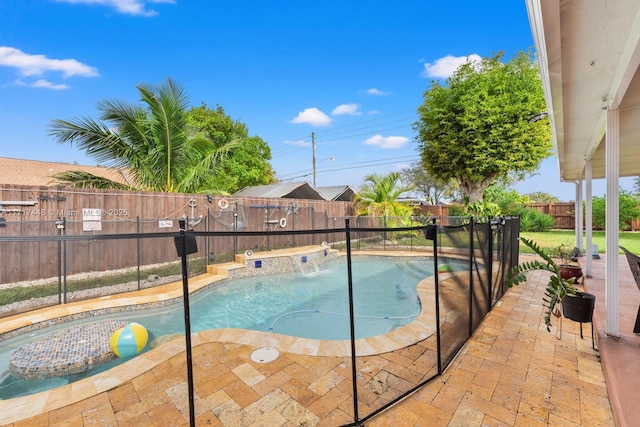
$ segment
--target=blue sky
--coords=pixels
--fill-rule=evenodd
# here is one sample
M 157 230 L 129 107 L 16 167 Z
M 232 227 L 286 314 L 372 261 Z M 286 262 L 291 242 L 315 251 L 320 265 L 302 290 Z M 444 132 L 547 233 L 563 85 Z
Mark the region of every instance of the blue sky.
M 359 189 L 365 175 L 399 170 L 419 158 L 411 124 L 417 119 L 416 110 L 432 80 L 445 79 L 465 58 L 504 52 L 507 58 L 533 46 L 524 1 L 456 2 L 418 0 L 396 1 L 290 1 L 84 0 L 0 0 L 0 156 L 93 165 L 94 161 L 71 145 L 58 145 L 47 133 L 50 120 L 86 116 L 97 118 L 96 102 L 106 98 L 138 103 L 136 84 L 145 83 L 160 84 L 169 77 L 186 87 L 192 105 L 222 106 L 228 115 L 245 123 L 251 133 L 269 142 L 278 179 L 313 182 L 311 134 L 315 133 L 317 186 L 348 184 Z M 515 186 L 519 192 L 544 191 L 569 201 L 574 198 L 574 184 L 560 183 L 555 157 L 544 162 L 539 175 Z M 604 192 L 604 182 L 594 183 L 594 195 Z

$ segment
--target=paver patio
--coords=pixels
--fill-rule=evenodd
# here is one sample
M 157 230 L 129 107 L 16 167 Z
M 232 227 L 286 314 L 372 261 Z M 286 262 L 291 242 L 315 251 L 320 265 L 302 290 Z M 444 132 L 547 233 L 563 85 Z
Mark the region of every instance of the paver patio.
M 561 341 L 557 339 L 555 329 L 547 333 L 542 317 L 542 297 L 546 283 L 545 273 L 534 272 L 526 284 L 510 289 L 443 374 L 412 395 L 367 422 L 367 426 L 574 426 L 638 426 L 636 410 L 627 411 L 628 398 L 638 400 L 636 376 L 620 374 L 619 366 L 606 364 L 606 360 L 624 344 L 625 351 L 636 352 L 626 356 L 638 360 L 640 337 L 630 334 L 614 340 L 602 334 L 604 302 L 598 292 L 602 292 L 605 260 L 594 260 L 594 277 L 586 280 L 586 290 L 597 295 L 595 321 L 607 378 L 606 383 L 599 352 L 592 349 L 588 324 L 584 340 L 580 339 L 578 325 L 565 319 Z M 250 360 L 254 346 L 224 342 L 205 342 L 194 346 L 194 367 L 197 425 L 224 426 L 338 426 L 352 421 L 350 365 L 346 358 L 307 356 L 284 352 L 273 362 L 258 365 Z M 188 410 L 185 356 L 179 350 L 173 357 L 119 385 L 85 400 L 8 425 L 17 426 L 103 425 L 108 426 L 173 426 L 188 425 Z M 632 314 L 621 311 L 621 329 L 632 329 L 640 294 L 632 281 L 636 294 L 630 291 Z M 406 350 L 402 357 L 388 361 L 398 371 L 420 353 Z M 363 397 L 363 403 L 381 397 L 373 392 Z M 366 413 L 367 407 L 362 403 L 359 407 Z M 610 401 L 614 403 L 615 418 Z

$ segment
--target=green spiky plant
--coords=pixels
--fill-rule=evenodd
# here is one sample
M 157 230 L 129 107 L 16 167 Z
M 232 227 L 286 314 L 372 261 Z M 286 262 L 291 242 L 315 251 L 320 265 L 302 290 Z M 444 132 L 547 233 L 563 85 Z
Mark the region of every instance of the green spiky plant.
M 551 273 L 549 279 L 543 300 L 546 310 L 544 319 L 547 331 L 551 331 L 551 316 L 559 317 L 560 313 L 556 306 L 568 295 L 578 295 L 574 285 L 576 278 L 563 279 L 560 272 L 560 266 L 554 261 L 552 257 L 533 241 L 520 236 L 521 242 L 542 258 L 542 261 L 537 259 L 522 263 L 514 267 L 509 273 L 506 280 L 509 287 L 520 284 L 527 281 L 527 273 L 534 271 L 546 271 Z

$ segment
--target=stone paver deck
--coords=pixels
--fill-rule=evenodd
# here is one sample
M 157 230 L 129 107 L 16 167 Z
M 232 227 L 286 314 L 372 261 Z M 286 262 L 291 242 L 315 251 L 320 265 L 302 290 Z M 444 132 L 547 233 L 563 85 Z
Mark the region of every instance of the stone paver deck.
M 591 348 L 590 336 L 580 339 L 577 323 L 564 321 L 562 340 L 556 338 L 555 329 L 547 333 L 542 318 L 542 297 L 547 280 L 544 273 L 532 273 L 527 283 L 509 290 L 443 374 L 412 395 L 367 422 L 366 426 L 614 426 L 614 419 L 599 353 Z M 304 355 L 281 351 L 278 359 L 266 364 L 253 363 L 250 357 L 256 346 L 230 342 L 220 335 L 215 336 L 199 333 L 194 341 L 195 406 L 198 425 L 219 426 L 338 426 L 352 421 L 350 367 L 348 358 Z M 147 360 L 127 367 L 129 378 L 84 399 L 7 425 L 13 426 L 103 425 L 114 426 L 188 426 L 188 411 L 185 357 L 181 338 L 157 348 L 170 356 L 150 368 Z M 414 346 L 385 359 L 388 371 L 400 372 L 416 360 L 420 353 Z M 77 390 L 65 386 L 62 392 L 52 393 L 44 400 L 34 398 L 25 402 L 32 407 L 46 408 L 55 400 L 66 402 Z M 14 406 L 1 411 L 21 411 L 20 406 Z M 627 383 L 637 385 L 635 374 Z M 601 310 L 602 301 L 597 301 L 595 310 Z M 617 424 L 626 427 L 624 416 Z M 116 367 L 113 375 L 121 374 Z

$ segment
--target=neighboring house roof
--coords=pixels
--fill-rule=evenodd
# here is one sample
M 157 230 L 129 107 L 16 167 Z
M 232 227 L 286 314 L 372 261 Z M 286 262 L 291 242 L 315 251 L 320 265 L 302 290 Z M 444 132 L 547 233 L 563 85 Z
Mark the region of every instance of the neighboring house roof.
M 62 185 L 52 176 L 58 173 L 73 170 L 80 170 L 104 177 L 114 181 L 126 184 L 127 182 L 123 173 L 116 169 L 97 166 L 88 166 L 72 164 L 19 159 L 0 157 L 0 184 L 14 184 L 40 186 L 53 186 Z
M 329 186 L 325 187 L 317 187 L 316 189 L 321 195 L 325 200 L 334 201 L 352 201 L 355 194 L 355 191 L 349 186 Z
M 425 205 L 429 204 L 424 198 L 410 197 L 401 197 L 397 199 L 398 202 L 413 205 Z
M 355 194 L 354 190 L 348 186 L 333 186 L 314 188 L 306 182 L 295 182 L 291 183 L 281 183 L 268 185 L 247 187 L 235 193 L 234 196 L 266 197 L 273 198 L 285 198 L 306 199 L 335 201 L 352 201 Z
M 327 200 L 315 189 L 306 182 L 294 182 L 292 183 L 281 183 L 268 185 L 247 187 L 235 193 L 234 196 L 257 197 L 280 198 L 306 199 L 317 200 Z

